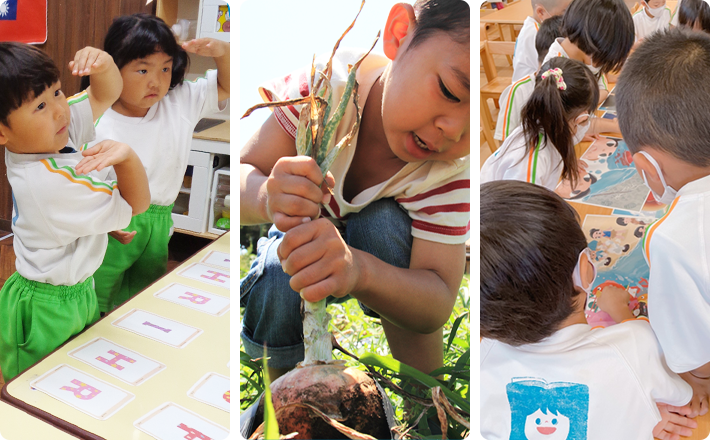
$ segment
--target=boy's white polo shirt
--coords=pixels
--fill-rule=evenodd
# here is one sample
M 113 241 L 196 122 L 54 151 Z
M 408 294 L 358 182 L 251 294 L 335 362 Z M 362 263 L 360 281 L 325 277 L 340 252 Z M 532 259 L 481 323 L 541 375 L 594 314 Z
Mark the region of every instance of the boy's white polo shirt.
M 555 40 L 550 47 L 546 56 L 542 64 L 544 65 L 546 62 L 555 57 L 559 57 L 570 58 L 560 43 L 565 39 L 560 37 Z M 605 75 L 601 74 L 598 80 L 599 90 L 608 90 L 608 84 Z M 563 73 L 563 79 L 564 77 L 564 71 Z
M 500 141 L 504 141 L 522 123 L 521 114 L 522 109 L 529 99 L 533 92 L 535 87 L 535 72 L 525 76 L 519 80 L 514 82 L 503 91 L 499 100 L 499 105 L 500 109 L 497 120 L 494 138 Z
M 635 31 L 635 42 L 645 38 L 658 31 L 668 29 L 670 25 L 672 12 L 666 6 L 659 17 L 649 17 L 644 8 L 639 9 L 632 17 Z
M 678 12 L 680 9 L 680 7 L 682 0 L 678 0 L 675 10 L 672 15 L 670 23 L 672 26 L 677 27 L 679 24 L 679 19 Z
M 710 362 L 710 228 L 708 222 L 710 211 L 710 175 L 684 185 L 678 192 L 677 198 L 672 202 L 666 215 L 647 228 L 643 243 L 646 257 L 650 267 L 648 298 L 649 319 L 663 349 L 669 367 L 674 371 L 680 373 L 692 370 Z
M 513 61 L 513 71 L 512 82 L 514 83 L 520 79 L 537 71 L 538 67 L 538 54 L 535 45 L 535 39 L 539 29 L 539 23 L 529 15 L 525 20 L 522 28 L 516 40 Z
M 480 381 L 481 435 L 488 440 L 516 438 L 652 439 L 652 428 L 662 419 L 655 402 L 681 406 L 689 402 L 692 396 L 692 388 L 664 365 L 662 353 L 651 328 L 645 320 L 639 319 L 604 328 L 593 329 L 587 324 L 576 324 L 563 328 L 541 342 L 517 347 L 484 338 L 480 344 Z M 533 431 L 533 436 L 511 435 L 511 429 L 522 434 L 521 424 Z M 569 427 L 569 437 L 561 434 Z M 562 431 L 555 437 L 554 428 Z

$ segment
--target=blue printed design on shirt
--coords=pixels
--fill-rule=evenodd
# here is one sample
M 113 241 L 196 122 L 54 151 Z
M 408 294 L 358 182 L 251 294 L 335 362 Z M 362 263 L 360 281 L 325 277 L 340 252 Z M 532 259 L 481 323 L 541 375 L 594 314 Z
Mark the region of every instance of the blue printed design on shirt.
M 17 0 L 0 0 L 0 20 L 16 20 L 17 12 Z
M 15 225 L 17 220 L 19 216 L 19 213 L 16 200 L 14 196 L 14 192 L 11 193 L 13 205 L 13 210 L 15 214 L 12 218 L 12 224 Z

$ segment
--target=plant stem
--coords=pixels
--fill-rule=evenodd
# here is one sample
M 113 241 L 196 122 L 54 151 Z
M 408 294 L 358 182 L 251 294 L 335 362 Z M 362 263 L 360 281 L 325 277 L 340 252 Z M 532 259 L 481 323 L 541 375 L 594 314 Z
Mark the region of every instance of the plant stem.
M 326 310 L 326 299 L 314 303 L 304 300 L 303 334 L 304 338 L 304 357 L 303 366 L 312 364 L 318 361 L 332 361 L 332 348 L 331 335 L 328 331 L 328 324 L 331 317 Z

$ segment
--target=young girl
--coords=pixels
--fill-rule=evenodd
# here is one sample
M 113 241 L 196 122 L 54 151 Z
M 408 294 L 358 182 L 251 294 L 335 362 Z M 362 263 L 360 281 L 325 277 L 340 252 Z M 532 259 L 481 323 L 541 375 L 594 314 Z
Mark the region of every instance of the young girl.
M 560 178 L 568 179 L 575 184 L 579 176 L 579 166 L 575 154 L 574 145 L 580 142 L 589 127 L 591 114 L 595 111 L 599 91 L 594 75 L 583 63 L 567 58 L 557 57 L 546 62 L 537 74 L 535 89 L 521 112 L 522 124 L 507 138 L 503 144 L 484 164 L 481 170 L 481 183 L 496 180 L 510 179 L 526 181 L 554 190 Z
M 94 276 L 100 311 L 106 312 L 126 300 L 165 273 L 168 254 L 168 244 L 172 231 L 171 209 L 180 189 L 186 168 L 194 127 L 201 118 L 224 108 L 218 103 L 229 98 L 229 43 L 206 38 L 187 42 L 180 47 L 170 29 L 160 18 L 145 14 L 118 17 L 108 30 L 104 43 L 104 50 L 112 56 L 120 70 L 123 81 L 123 90 L 119 99 L 96 123 L 96 142 L 106 139 L 114 139 L 130 145 L 139 156 L 148 174 L 152 205 L 145 213 L 134 217 L 126 230 L 112 233 L 103 263 Z M 205 77 L 192 82 L 183 81 L 189 60 L 186 50 L 199 55 L 213 57 L 217 65 L 217 71 L 208 71 Z

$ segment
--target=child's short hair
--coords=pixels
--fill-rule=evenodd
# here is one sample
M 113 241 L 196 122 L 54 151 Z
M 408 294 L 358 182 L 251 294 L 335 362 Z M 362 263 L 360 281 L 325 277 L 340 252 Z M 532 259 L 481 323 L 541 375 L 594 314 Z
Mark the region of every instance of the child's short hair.
M 538 65 L 541 65 L 547 55 L 550 47 L 557 38 L 562 36 L 561 30 L 562 16 L 558 15 L 545 19 L 540 25 L 535 38 L 535 47 L 538 54 Z
M 7 42 L 0 44 L 0 123 L 9 127 L 9 115 L 15 110 L 21 107 L 23 103 L 41 94 L 49 87 L 60 80 L 60 71 L 50 57 L 40 50 L 32 46 L 20 43 Z
M 173 59 L 172 74 L 170 90 L 182 82 L 189 64 L 189 58 L 187 52 L 178 44 L 170 27 L 161 19 L 153 15 L 141 13 L 130 15 L 122 16 L 115 19 L 109 28 L 104 40 L 104 50 L 113 57 L 114 61 L 119 69 L 136 59 L 144 58 L 155 53 L 162 51 Z
M 683 0 L 678 6 L 678 21 L 680 26 L 687 26 L 692 29 L 693 29 L 696 24 L 705 32 L 710 32 L 710 7 L 705 0 Z
M 573 208 L 557 195 L 543 187 L 525 182 L 503 180 L 484 183 L 480 188 L 480 336 L 501 341 L 514 346 L 538 342 L 559 330 L 559 325 L 575 311 L 575 303 L 580 292 L 575 289 L 572 277 L 580 253 L 588 244 L 578 223 L 578 217 Z
M 635 153 L 645 146 L 664 151 L 677 158 L 697 166 L 710 166 L 710 98 L 710 36 L 703 32 L 694 32 L 686 29 L 677 28 L 655 33 L 645 39 L 629 58 L 619 78 L 616 89 L 616 102 L 620 129 L 630 151 Z
M 621 0 L 573 0 L 563 16 L 562 29 L 563 36 L 567 38 L 583 52 L 591 57 L 594 65 L 600 67 L 602 73 L 619 70 L 623 64 L 634 42 L 634 24 L 629 10 Z
M 413 48 L 424 41 L 433 34 L 437 32 L 444 32 L 455 41 L 461 44 L 470 45 L 470 7 L 466 1 L 462 0 L 417 0 L 413 6 L 416 18 L 416 24 L 409 48 Z

